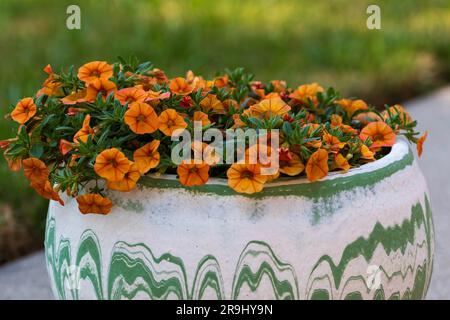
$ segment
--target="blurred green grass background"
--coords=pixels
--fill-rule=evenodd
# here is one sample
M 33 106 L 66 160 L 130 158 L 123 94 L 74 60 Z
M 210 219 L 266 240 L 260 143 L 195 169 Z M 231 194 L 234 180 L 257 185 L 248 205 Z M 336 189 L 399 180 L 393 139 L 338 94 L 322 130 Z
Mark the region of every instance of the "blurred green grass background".
M 316 81 L 326 86 L 334 86 L 344 94 L 361 97 L 374 104 L 399 102 L 430 90 L 450 81 L 450 0 L 430 1 L 413 0 L 393 1 L 295 0 L 275 1 L 199 0 L 123 1 L 1 0 L 0 5 L 0 110 L 3 115 L 21 97 L 34 94 L 45 78 L 42 68 L 49 62 L 57 71 L 72 64 L 78 66 L 87 61 L 100 59 L 114 61 L 118 55 L 126 57 L 135 55 L 142 60 L 150 60 L 173 77 L 190 69 L 210 77 L 226 67 L 243 66 L 262 80 L 285 79 L 292 84 Z M 40 245 L 47 203 L 36 197 L 21 174 L 10 173 L 3 158 L 0 162 L 0 262 L 10 259 Z M 381 9 L 382 30 L 369 30 L 366 26 L 366 9 L 369 4 L 378 4 Z M 81 30 L 67 30 L 66 25 L 66 7 L 71 4 L 78 4 L 81 9 Z M 0 122 L 0 139 L 14 135 L 15 127 L 2 118 Z

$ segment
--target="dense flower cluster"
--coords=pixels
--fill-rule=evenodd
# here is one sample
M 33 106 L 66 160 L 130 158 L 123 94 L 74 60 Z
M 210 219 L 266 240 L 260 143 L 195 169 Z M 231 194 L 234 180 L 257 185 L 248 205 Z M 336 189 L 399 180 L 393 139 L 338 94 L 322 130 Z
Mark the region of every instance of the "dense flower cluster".
M 415 130 L 416 123 L 401 105 L 387 106 L 383 112 L 361 100 L 343 99 L 331 88 L 326 90 L 316 83 L 305 84 L 292 88 L 283 80 L 274 80 L 267 83 L 256 81 L 242 69 L 226 70 L 224 74 L 208 80 L 189 71 L 184 77 L 168 78 L 165 73 L 148 62 L 140 64 L 134 59 L 126 60 L 111 64 L 104 61 L 89 62 L 76 70 L 72 67 L 68 72 L 55 73 L 49 65 L 43 69 L 48 75 L 41 89 L 32 97 L 23 98 L 15 106 L 8 117 L 20 125 L 16 137 L 0 142 L 10 169 L 16 172 L 22 168 L 32 187 L 43 197 L 63 203 L 59 193 L 64 192 L 76 198 L 82 213 L 108 214 L 113 204 L 105 196 L 105 189 L 127 192 L 134 189 L 142 176 L 151 173 L 176 173 L 180 183 L 186 186 L 197 186 L 205 184 L 211 176 L 227 178 L 230 187 L 237 192 L 250 194 L 261 191 L 266 183 L 282 176 L 306 176 L 311 182 L 324 178 L 331 171 L 345 171 L 380 158 L 387 154 L 399 135 L 403 135 L 410 141 L 416 144 L 420 156 L 427 133 L 420 137 Z M 212 161 L 198 163 L 186 160 L 177 166 L 171 159 L 171 151 L 174 146 L 171 136 L 177 129 L 193 130 L 193 121 L 200 121 L 204 129 L 215 128 L 224 131 L 230 128 L 279 130 L 279 148 L 268 152 L 278 152 L 279 162 L 275 175 L 262 175 L 263 164 L 238 163 L 224 164 L 214 161 L 214 150 L 207 155 Z

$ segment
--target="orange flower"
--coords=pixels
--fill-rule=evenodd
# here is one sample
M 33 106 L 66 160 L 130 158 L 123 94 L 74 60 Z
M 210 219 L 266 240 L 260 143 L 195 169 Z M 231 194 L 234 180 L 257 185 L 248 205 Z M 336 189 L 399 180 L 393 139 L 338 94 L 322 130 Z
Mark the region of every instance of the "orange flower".
M 72 105 L 86 101 L 86 97 L 87 91 L 88 90 L 84 89 L 77 92 L 75 92 L 61 99 L 61 102 L 66 105 Z
M 203 159 L 203 161 L 207 164 L 211 166 L 216 166 L 220 161 L 221 163 L 223 151 L 220 148 L 214 147 L 200 141 L 194 141 L 191 145 L 191 149 L 193 150 L 194 154 L 194 159 Z M 220 149 L 222 152 L 219 152 Z
M 137 134 L 142 134 L 151 133 L 157 130 L 159 125 L 158 118 L 157 114 L 151 106 L 145 103 L 141 102 L 134 102 L 129 105 L 129 108 L 126 112 L 124 116 L 124 122 L 129 126 L 130 130 Z
M 122 180 L 130 169 L 132 163 L 122 152 L 115 148 L 111 148 L 103 151 L 96 157 L 94 168 L 95 172 L 101 177 L 106 179 L 106 180 L 114 182 Z
M 307 163 L 306 168 L 306 172 L 308 180 L 312 182 L 316 181 L 326 176 L 327 176 L 329 170 L 328 165 L 328 152 L 323 149 L 319 149 L 311 155 Z
M 218 99 L 216 95 L 212 94 L 208 94 L 206 97 L 201 100 L 200 105 L 201 107 L 204 112 L 208 112 L 212 111 L 213 113 L 220 114 L 226 114 L 225 109 L 223 103 Z
M 197 186 L 205 184 L 209 178 L 209 172 L 210 166 L 205 163 L 196 164 L 191 161 L 184 161 L 177 167 L 177 175 L 178 173 L 180 183 L 186 186 Z
M 200 76 L 196 76 L 190 69 L 186 74 L 186 81 L 191 85 L 194 87 L 194 91 L 201 90 L 205 92 L 210 90 L 214 84 L 214 81 L 208 81 L 204 79 L 204 78 Z
M 42 184 L 47 180 L 49 175 L 49 171 L 45 163 L 40 160 L 36 158 L 31 157 L 24 160 L 23 161 L 24 173 L 28 180 L 33 183 L 36 184 Z
M 190 85 L 185 79 L 181 77 L 178 77 L 171 80 L 169 86 L 171 92 L 178 95 L 187 95 L 191 93 L 194 89 L 194 86 Z
M 114 181 L 109 181 L 107 182 L 107 186 L 109 189 L 118 191 L 127 192 L 133 190 L 136 186 L 137 181 L 141 178 L 141 174 L 136 163 L 133 163 L 130 168 L 128 172 L 127 172 L 122 180 L 113 182 Z
M 145 102 L 151 102 L 149 103 L 153 106 L 155 106 L 162 100 L 169 98 L 171 94 L 172 93 L 168 92 L 155 91 L 150 90 L 146 92 L 147 94 L 147 98 L 146 96 Z
M 195 111 L 193 117 L 193 121 L 199 121 L 201 122 L 203 127 L 208 125 L 212 123 L 211 122 L 208 117 L 208 115 L 200 111 Z
M 345 148 L 343 147 L 347 144 L 345 142 L 341 142 L 338 137 L 336 137 L 328 133 L 324 133 L 323 137 L 322 138 L 323 142 L 322 146 L 323 146 L 329 150 L 330 152 L 335 153 L 339 152 L 340 149 Z
M 265 99 L 258 103 L 250 107 L 250 114 L 256 117 L 265 119 L 269 119 L 276 116 L 282 116 L 286 114 L 292 108 L 284 102 L 281 98 L 273 98 L 271 99 Z
M 343 99 L 339 100 L 334 101 L 343 108 L 346 112 L 349 117 L 351 117 L 356 111 L 361 110 L 365 110 L 369 109 L 367 105 L 364 101 L 359 99 L 357 100 L 346 99 Z
M 59 143 L 59 149 L 61 153 L 63 156 L 65 155 L 72 150 L 73 146 L 71 145 L 73 144 L 68 141 L 64 139 L 61 139 Z
M 423 150 L 423 145 L 426 140 L 428 135 L 428 131 L 427 131 L 418 139 L 417 144 L 417 150 L 419 157 L 421 157 Z
M 108 199 L 98 194 L 86 194 L 77 197 L 77 200 L 80 212 L 83 214 L 90 214 L 88 213 L 97 214 L 103 214 L 105 215 L 109 213 L 112 207 L 112 202 Z
M 12 119 L 20 124 L 24 124 L 36 114 L 37 108 L 33 101 L 33 98 L 29 97 L 20 100 L 15 107 L 11 114 Z
M 384 120 L 377 114 L 377 113 L 369 111 L 365 112 L 360 113 L 353 117 L 353 121 L 354 120 L 358 121 L 364 126 L 371 122 L 382 121 Z
M 336 114 L 333 114 L 330 119 L 331 128 L 335 129 L 336 128 L 341 128 L 343 132 L 353 134 L 357 134 L 357 130 L 352 127 L 349 125 L 347 125 L 343 124 L 343 120 L 342 117 Z
M 221 88 L 225 87 L 228 83 L 228 75 L 223 75 L 225 76 L 216 77 L 214 80 L 214 86 L 218 87 L 216 88 Z
M 60 197 L 57 191 L 55 191 L 51 184 L 49 180 L 44 181 L 46 182 L 41 183 L 31 182 L 31 187 L 41 196 L 46 199 L 50 200 L 57 201 L 62 205 L 64 205 L 64 202 Z
M 350 165 L 347 160 L 342 154 L 339 153 L 335 155 L 333 162 L 333 168 L 339 168 L 345 171 L 347 171 L 350 169 Z
M 287 88 L 287 84 L 286 81 L 282 80 L 272 80 L 271 83 L 273 87 L 274 92 L 281 93 L 281 92 L 285 92 Z
M 232 118 L 234 122 L 233 129 L 238 128 L 240 128 L 245 127 L 245 123 L 241 120 L 241 115 L 237 113 L 236 113 L 232 115 Z
M 362 156 L 361 157 L 362 159 L 371 160 L 375 160 L 374 156 L 374 152 L 371 151 L 365 144 L 361 145 L 360 150 Z
M 80 67 L 78 71 L 78 78 L 88 84 L 98 79 L 102 79 L 107 80 L 113 76 L 113 70 L 112 66 L 105 61 L 93 61 L 88 63 L 87 63 Z
M 73 142 L 75 143 L 79 143 L 79 141 L 82 141 L 84 143 L 86 143 L 90 135 L 94 135 L 95 134 L 94 130 L 90 127 L 90 116 L 89 114 L 84 117 L 82 128 L 74 135 Z
M 133 155 L 134 160 L 137 165 L 138 169 L 141 174 L 145 174 L 151 169 L 155 168 L 160 162 L 160 155 L 158 151 L 158 148 L 160 144 L 160 140 L 155 140 L 151 142 L 136 150 Z
M 264 99 L 269 99 L 280 98 L 281 100 L 281 97 L 279 93 L 275 92 L 272 92 L 266 95 L 264 95 Z
M 173 109 L 167 109 L 161 113 L 158 119 L 159 119 L 159 130 L 168 136 L 171 136 L 174 131 L 178 129 L 183 129 L 187 127 L 187 124 L 181 116 Z
M 91 81 L 88 86 L 85 100 L 89 102 L 94 102 L 97 98 L 98 94 L 100 93 L 103 99 L 104 100 L 105 100 L 107 96 L 111 93 L 116 91 L 117 88 L 114 82 L 102 78 Z
M 372 150 L 376 150 L 382 147 L 390 147 L 395 144 L 396 139 L 396 135 L 392 129 L 386 123 L 381 121 L 372 122 L 363 128 L 360 134 L 360 138 L 363 142 L 368 138 L 370 138 L 372 142 L 370 149 Z
M 50 75 L 44 82 L 43 86 L 36 94 L 37 98 L 38 97 L 44 94 L 50 96 L 59 96 L 63 95 L 63 92 L 61 88 L 61 83 L 57 81 L 54 79 L 54 75 Z
M 324 92 L 324 90 L 319 84 L 315 83 L 310 83 L 312 84 L 305 84 L 298 87 L 294 92 L 289 95 L 290 98 L 301 102 L 306 103 L 310 100 L 315 104 L 313 105 L 317 104 L 317 93 L 320 92 Z
M 130 88 L 126 88 L 116 91 L 114 96 L 116 100 L 117 100 L 123 105 L 127 104 L 125 103 L 139 102 L 143 103 L 147 97 L 147 92 L 146 92 L 142 89 L 132 87 Z
M 279 170 L 280 172 L 290 176 L 295 176 L 300 174 L 305 168 L 304 164 L 303 163 L 298 155 L 291 152 L 289 152 L 289 157 L 282 157 L 280 154 L 279 165 Z
M 44 82 L 43 87 L 37 92 L 36 96 L 38 97 L 44 94 L 50 96 L 58 96 L 63 95 L 63 92 L 61 88 L 62 84 L 58 81 L 56 81 L 56 77 L 54 73 L 50 64 L 49 64 L 45 67 L 44 67 L 43 71 L 48 74 L 47 78 Z
M 10 158 L 6 153 L 4 153 L 4 157 L 6 160 L 8 164 L 9 169 L 14 172 L 15 172 L 19 171 L 22 167 L 22 159 L 19 158 L 15 159 Z
M 267 176 L 261 174 L 261 166 L 258 164 L 239 164 L 235 163 L 228 169 L 227 173 L 228 181 L 228 185 L 237 192 L 251 194 L 256 192 L 260 192 L 263 188 L 267 180 Z

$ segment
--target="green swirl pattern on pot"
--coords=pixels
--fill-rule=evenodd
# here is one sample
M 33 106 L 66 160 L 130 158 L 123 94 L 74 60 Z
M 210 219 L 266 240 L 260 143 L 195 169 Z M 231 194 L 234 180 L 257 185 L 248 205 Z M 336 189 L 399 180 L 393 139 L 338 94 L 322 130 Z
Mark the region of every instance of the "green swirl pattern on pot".
M 68 203 L 64 209 L 52 202 L 49 212 L 45 244 L 48 268 L 55 296 L 62 299 L 278 299 L 424 299 L 431 278 L 434 247 L 434 235 L 431 210 L 425 182 L 409 149 L 403 142 L 399 142 L 387 157 L 368 166 L 312 184 L 288 181 L 271 186 L 257 198 L 220 192 L 224 189 L 220 181 L 205 186 L 200 190 L 185 190 L 166 178 L 152 185 L 150 179 L 140 190 L 124 195 L 111 194 L 117 206 L 109 216 L 85 216 L 78 214 L 75 203 Z M 369 280 L 373 266 L 377 271 L 372 284 Z M 77 286 L 72 283 L 74 270 L 78 271 Z

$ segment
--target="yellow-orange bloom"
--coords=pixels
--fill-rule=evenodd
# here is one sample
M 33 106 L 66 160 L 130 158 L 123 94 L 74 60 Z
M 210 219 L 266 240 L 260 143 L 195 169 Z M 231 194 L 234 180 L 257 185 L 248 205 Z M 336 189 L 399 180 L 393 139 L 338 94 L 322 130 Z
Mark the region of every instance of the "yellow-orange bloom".
M 87 63 L 80 67 L 78 71 L 78 78 L 88 84 L 98 79 L 103 79 L 107 80 L 113 76 L 113 70 L 112 65 L 110 65 L 105 61 L 94 61 Z
M 370 138 L 372 142 L 370 149 L 372 150 L 376 150 L 382 147 L 389 147 L 393 146 L 396 140 L 396 135 L 392 129 L 392 128 L 388 126 L 385 122 L 379 121 L 370 123 L 361 130 L 360 137 L 361 140 L 364 141 L 368 138 Z
M 306 103 L 310 100 L 315 104 L 317 104 L 317 93 L 320 92 L 324 92 L 324 89 L 319 84 L 315 83 L 310 83 L 312 84 L 305 84 L 300 86 L 293 92 L 289 95 L 290 98 L 301 102 Z
M 322 146 L 328 149 L 330 152 L 335 153 L 339 152 L 346 144 L 345 142 L 341 142 L 338 137 L 332 135 L 328 133 L 324 133 L 323 137 L 322 138 L 323 143 Z
M 141 174 L 136 163 L 133 163 L 130 168 L 128 172 L 127 172 L 122 180 L 118 181 L 109 181 L 107 182 L 107 186 L 109 189 L 118 191 L 127 192 L 133 190 L 136 186 L 137 183 L 141 176 Z
M 339 154 L 336 154 L 333 160 L 333 168 L 339 168 L 345 171 L 347 171 L 350 169 L 350 165 L 347 160 L 342 154 L 338 153 Z
M 90 114 L 86 115 L 83 121 L 82 128 L 75 134 L 73 139 L 74 143 L 79 143 L 79 141 L 82 141 L 84 143 L 86 143 L 90 135 L 94 135 L 95 134 L 94 130 L 90 127 Z
M 158 152 L 158 148 L 160 144 L 160 140 L 153 140 L 152 142 L 148 143 L 135 151 L 133 155 L 133 158 L 137 166 L 140 173 L 145 174 L 151 169 L 155 168 L 160 162 L 160 153 Z
M 282 80 L 272 80 L 271 83 L 273 87 L 274 91 L 278 93 L 285 92 L 287 88 L 287 84 L 286 81 Z
M 87 91 L 88 90 L 84 89 L 77 92 L 75 92 L 61 99 L 61 102 L 66 105 L 72 105 L 86 101 L 85 99 L 86 97 Z
M 98 194 L 84 194 L 86 195 L 81 195 L 77 197 L 77 199 L 79 210 L 82 214 L 90 214 L 88 213 L 97 214 L 101 214 L 105 215 L 109 213 L 112 207 L 112 202 L 108 199 Z
M 158 117 L 156 113 L 153 108 L 149 105 L 145 103 L 141 102 L 134 102 L 129 105 L 129 108 L 126 112 L 124 116 L 124 122 L 129 126 L 130 130 L 137 134 L 142 134 L 151 133 L 157 130 L 159 125 Z
M 51 184 L 49 180 L 40 183 L 32 182 L 31 183 L 31 187 L 41 196 L 46 199 L 56 201 L 60 203 L 62 205 L 64 205 L 64 202 L 60 197 L 57 191 L 55 191 Z
M 212 123 L 211 122 L 209 119 L 207 114 L 200 111 L 195 111 L 193 117 L 193 121 L 197 121 L 201 122 L 201 123 L 203 127 L 208 125 Z
M 193 150 L 194 154 L 194 159 L 203 159 L 203 161 L 207 164 L 211 166 L 215 166 L 216 165 L 222 160 L 221 153 L 219 153 L 218 148 L 214 147 L 202 142 L 198 141 L 194 141 L 191 145 L 191 149 Z
M 174 131 L 178 129 L 183 129 L 187 127 L 187 124 L 183 118 L 173 109 L 165 109 L 160 115 L 158 119 L 159 119 L 159 130 L 168 136 L 171 136 Z
M 349 117 L 351 117 L 356 111 L 361 110 L 365 110 L 369 109 L 367 105 L 364 101 L 359 99 L 357 100 L 345 99 L 341 99 L 341 100 L 334 101 L 343 108 L 346 112 Z
M 178 173 L 180 183 L 186 186 L 197 186 L 205 184 L 209 178 L 209 172 L 210 166 L 205 163 L 201 163 L 197 164 L 192 161 L 184 161 L 177 167 L 177 175 Z
M 24 170 L 25 175 L 29 181 L 35 184 L 42 184 L 47 180 L 49 175 L 49 171 L 45 163 L 37 158 L 32 157 L 26 159 L 22 162 Z
M 308 180 L 312 182 L 316 181 L 328 175 L 329 170 L 328 165 L 328 152 L 323 149 L 319 149 L 311 155 L 307 163 L 306 168 L 306 172 Z
M 20 124 L 24 124 L 36 114 L 37 108 L 33 100 L 33 98 L 29 97 L 20 100 L 15 107 L 11 114 L 12 119 Z
M 417 144 L 417 151 L 420 158 L 423 152 L 423 145 L 426 140 L 428 135 L 428 131 L 427 131 L 418 139 Z
M 50 64 L 49 64 L 45 67 L 44 67 L 43 71 L 48 74 L 47 78 L 44 82 L 43 87 L 37 92 L 36 96 L 38 97 L 44 94 L 50 96 L 58 96 L 63 95 L 62 87 L 62 83 L 58 81 L 57 80 Z
M 330 119 L 331 128 L 341 128 L 343 132 L 353 134 L 357 134 L 357 130 L 352 127 L 349 125 L 347 125 L 343 124 L 343 120 L 342 117 L 336 114 L 333 114 Z
M 4 154 L 4 158 L 6 159 L 8 166 L 11 171 L 15 172 L 19 171 L 22 167 L 22 159 L 19 158 L 15 159 L 10 158 L 5 152 Z
M 181 77 L 178 77 L 171 80 L 169 86 L 170 91 L 175 94 L 180 95 L 187 95 L 191 93 L 194 89 L 194 86 L 190 85 L 185 79 Z
M 378 115 L 377 113 L 370 111 L 365 111 L 367 112 L 363 112 L 356 114 L 358 115 L 353 116 L 353 120 L 359 121 L 363 126 L 364 126 L 370 123 L 370 122 L 383 121 L 383 118 Z
M 89 102 L 92 102 L 96 100 L 99 93 L 100 93 L 103 99 L 104 100 L 105 100 L 107 96 L 111 93 L 116 91 L 117 88 L 114 82 L 101 78 L 100 79 L 92 80 L 94 81 L 90 82 L 87 88 L 87 92 L 85 97 L 84 99 Z
M 298 155 L 293 153 L 290 153 L 290 159 L 281 159 L 281 157 L 280 156 L 279 170 L 280 172 L 290 176 L 295 176 L 300 174 L 305 168 L 304 164 L 303 163 Z
M 361 156 L 362 159 L 369 160 L 375 160 L 374 156 L 374 152 L 369 149 L 370 148 L 363 144 L 362 144 L 360 148 Z
M 216 77 L 214 80 L 214 86 L 218 87 L 216 88 L 221 88 L 225 87 L 228 83 L 229 77 L 228 79 L 228 75 L 223 75 L 225 76 Z
M 154 91 L 150 90 L 146 92 L 147 94 L 146 100 L 144 101 L 149 103 L 153 106 L 156 106 L 160 101 L 166 99 L 170 97 L 171 93 L 170 92 Z
M 95 172 L 101 177 L 109 181 L 113 181 L 113 182 L 122 180 L 127 172 L 130 170 L 132 163 L 122 152 L 115 148 L 111 148 L 103 151 L 96 157 L 94 168 Z
M 237 192 L 242 193 L 252 194 L 258 192 L 262 190 L 267 180 L 267 176 L 261 174 L 261 166 L 258 164 L 239 164 L 235 163 L 228 169 L 227 174 L 228 180 L 228 184 L 231 188 Z
M 217 114 L 225 114 L 225 108 L 222 102 L 218 99 L 216 95 L 212 94 L 207 94 L 206 97 L 201 100 L 200 105 L 203 111 L 208 113 L 210 111 Z
M 265 119 L 269 119 L 276 116 L 284 116 L 287 112 L 291 110 L 291 107 L 284 102 L 281 98 L 272 98 L 270 99 L 265 99 L 258 103 L 250 107 L 250 114 L 256 117 Z
M 133 87 L 129 87 L 131 88 L 126 88 L 116 91 L 114 95 L 115 99 L 119 101 L 122 105 L 125 105 L 126 103 L 139 102 L 143 103 L 146 99 L 148 94 L 142 89 L 137 88 Z

